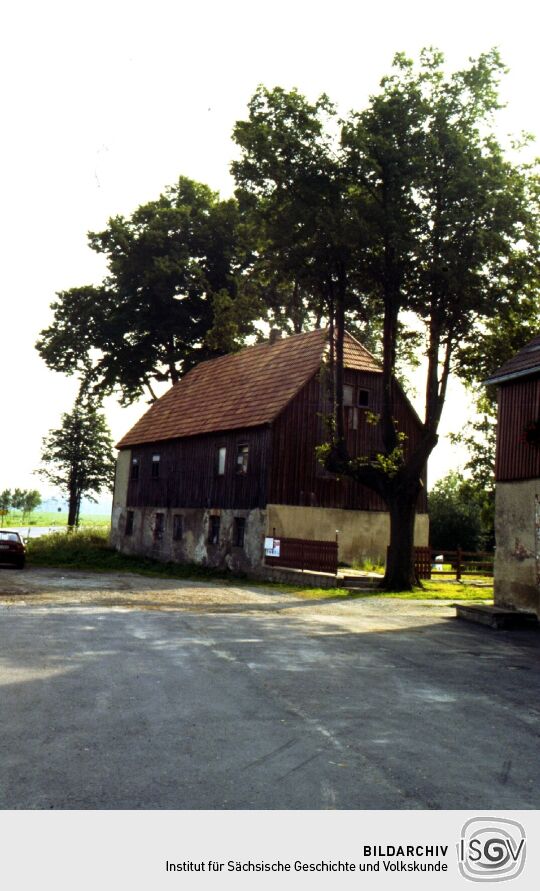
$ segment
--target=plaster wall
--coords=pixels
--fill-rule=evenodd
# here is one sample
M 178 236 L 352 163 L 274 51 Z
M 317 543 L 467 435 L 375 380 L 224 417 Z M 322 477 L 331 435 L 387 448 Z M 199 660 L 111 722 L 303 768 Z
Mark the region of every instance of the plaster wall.
M 268 519 L 267 526 L 269 535 L 275 527 L 276 536 L 303 538 L 319 540 L 334 540 L 338 529 L 338 561 L 349 564 L 365 557 L 384 564 L 386 557 L 386 551 L 390 538 L 390 518 L 386 512 L 304 507 L 269 504 L 267 508 Z M 415 546 L 427 546 L 429 542 L 429 518 L 427 514 L 417 514 L 415 525 Z
M 496 509 L 495 522 L 496 544 L 494 575 L 494 599 L 497 606 L 529 610 L 540 616 L 540 479 L 510 482 L 498 482 L 496 489 Z
M 125 510 L 127 502 L 127 498 L 131 461 L 131 449 L 119 451 L 116 463 L 111 522 L 111 531 L 110 540 L 112 545 L 116 547 L 119 543 L 118 532 L 121 517 Z

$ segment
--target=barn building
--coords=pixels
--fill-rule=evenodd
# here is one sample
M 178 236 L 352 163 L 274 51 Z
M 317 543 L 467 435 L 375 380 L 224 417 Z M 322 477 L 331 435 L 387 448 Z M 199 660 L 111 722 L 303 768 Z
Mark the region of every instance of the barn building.
M 125 553 L 253 571 L 264 563 L 264 538 L 276 531 L 276 536 L 334 541 L 338 532 L 339 560 L 348 563 L 360 557 L 383 558 L 389 538 L 389 518 L 382 499 L 365 487 L 327 472 L 316 459 L 315 447 L 325 440 L 325 418 L 331 411 L 332 377 L 329 364 L 329 335 L 325 329 L 283 338 L 275 335 L 265 342 L 196 366 L 153 405 L 118 444 L 119 453 L 113 503 L 112 540 L 115 547 Z M 377 424 L 369 423 L 368 414 L 380 411 L 383 380 L 379 363 L 348 333 L 345 339 L 344 397 L 348 446 L 353 456 L 368 455 L 382 449 Z M 399 427 L 413 446 L 420 433 L 421 423 L 396 382 L 396 412 Z M 428 545 L 426 494 L 421 494 L 415 534 L 417 545 Z
M 540 334 L 508 361 L 485 383 L 498 385 L 498 409 L 496 467 L 496 505 L 495 524 L 496 542 L 494 596 L 496 606 L 527 610 L 540 615 Z

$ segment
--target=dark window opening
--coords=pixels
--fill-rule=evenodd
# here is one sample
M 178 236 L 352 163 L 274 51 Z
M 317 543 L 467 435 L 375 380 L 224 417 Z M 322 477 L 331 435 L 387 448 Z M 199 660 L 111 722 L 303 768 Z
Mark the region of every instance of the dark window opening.
M 154 532 L 154 541 L 161 541 L 163 537 L 164 525 L 164 513 L 155 513 Z
M 363 389 L 359 389 L 358 394 L 358 403 L 359 407 L 369 407 L 369 390 Z
M 245 528 L 246 522 L 245 518 L 241 517 L 234 517 L 234 539 L 233 543 L 235 547 L 244 548 L 245 532 Z
M 133 457 L 131 467 L 131 480 L 139 480 L 139 459 Z
M 226 461 L 226 447 L 219 447 L 217 453 L 217 474 L 222 477 L 225 473 Z
M 219 545 L 220 516 L 210 516 L 209 525 L 209 530 L 208 543 L 214 545 Z
M 134 521 L 134 513 L 132 510 L 128 510 L 126 516 L 125 535 L 130 537 L 133 533 Z
M 160 472 L 160 455 L 152 455 L 152 463 L 151 478 L 155 479 L 159 478 Z
M 178 541 L 182 540 L 183 536 L 183 515 L 173 515 L 173 540 Z
M 237 447 L 236 472 L 240 474 L 246 474 L 248 467 L 248 460 L 249 448 L 247 444 L 242 444 Z

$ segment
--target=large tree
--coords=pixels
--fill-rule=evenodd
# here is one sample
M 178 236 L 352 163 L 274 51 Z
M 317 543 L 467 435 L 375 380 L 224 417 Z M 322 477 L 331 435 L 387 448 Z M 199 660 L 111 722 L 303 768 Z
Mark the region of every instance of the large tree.
M 157 380 L 174 382 L 199 361 L 236 348 L 250 328 L 249 313 L 230 311 L 236 299 L 236 276 L 238 265 L 238 213 L 235 199 L 223 200 L 205 185 L 181 176 L 176 185 L 166 189 L 158 199 L 141 206 L 129 217 L 117 216 L 110 219 L 105 231 L 89 233 L 89 247 L 107 258 L 108 273 L 102 284 L 78 287 L 59 293 L 52 307 L 54 315 L 52 324 L 41 333 L 36 347 L 50 368 L 69 374 L 75 374 L 101 395 L 116 391 L 126 405 L 145 393 L 155 398 L 153 386 Z M 229 324 L 222 324 L 225 314 Z
M 43 465 L 38 473 L 63 492 L 68 497 L 68 527 L 72 528 L 78 526 L 82 497 L 95 501 L 99 492 L 112 490 L 114 479 L 115 463 L 112 438 L 103 415 L 97 403 L 85 393 L 80 393 L 71 412 L 63 414 L 60 427 L 51 430 L 44 440 L 41 459 Z
M 499 107 L 497 86 L 503 67 L 495 50 L 483 55 L 463 70 L 447 76 L 441 53 L 424 50 L 418 66 L 400 54 L 396 57 L 393 74 L 386 78 L 364 112 L 353 114 L 343 124 L 339 146 L 323 140 L 321 106 L 310 106 L 310 117 L 319 121 L 319 129 L 305 130 L 299 145 L 295 144 L 296 121 L 293 116 L 276 118 L 272 105 L 260 107 L 261 90 L 250 107 L 250 120 L 237 125 L 235 133 L 244 153 L 234 168 L 241 192 L 249 192 L 263 214 L 278 224 L 280 207 L 291 217 L 302 215 L 305 199 L 306 155 L 314 144 L 310 194 L 313 205 L 319 208 L 313 240 L 304 239 L 309 269 L 324 276 L 333 298 L 331 309 L 336 331 L 336 403 L 335 434 L 323 454 L 328 469 L 352 478 L 378 492 L 387 504 L 391 520 L 390 545 L 384 584 L 388 588 L 406 589 L 414 585 L 413 538 L 415 511 L 426 462 L 438 440 L 438 429 L 449 380 L 458 350 L 471 343 L 524 281 L 538 293 L 538 177 L 535 170 L 509 161 L 494 135 L 494 114 Z M 379 420 L 383 444 L 381 454 L 353 459 L 348 453 L 343 433 L 340 367 L 343 353 L 343 333 L 349 307 L 359 301 L 369 312 L 382 314 L 382 349 L 383 398 Z M 425 370 L 425 407 L 419 444 L 410 449 L 396 423 L 394 375 L 400 349 L 405 335 L 420 336 Z M 332 202 L 328 200 L 327 156 L 331 163 Z M 317 164 L 321 141 L 325 148 L 324 164 Z M 335 250 L 321 253 L 320 245 L 331 245 Z

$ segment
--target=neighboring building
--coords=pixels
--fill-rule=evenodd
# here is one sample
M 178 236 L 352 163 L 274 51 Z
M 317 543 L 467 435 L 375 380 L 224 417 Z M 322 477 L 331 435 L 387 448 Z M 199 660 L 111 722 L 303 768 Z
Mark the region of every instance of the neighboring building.
M 329 473 L 316 461 L 315 447 L 325 439 L 325 418 L 331 412 L 331 381 L 328 334 L 324 329 L 285 338 L 277 338 L 198 365 L 161 397 L 118 444 L 119 454 L 113 503 L 112 540 L 118 550 L 166 559 L 253 570 L 262 565 L 265 535 L 300 538 L 334 540 L 339 529 L 339 560 L 349 562 L 362 556 L 384 557 L 389 537 L 389 518 L 382 500 L 367 488 Z M 380 364 L 348 333 L 345 340 L 345 378 L 344 395 L 348 446 L 353 456 L 366 455 L 381 450 L 379 427 L 368 421 L 366 413 L 381 411 L 382 379 Z M 397 424 L 413 446 L 422 430 L 419 419 L 396 382 Z M 416 529 L 416 545 L 428 545 L 428 523 L 425 492 L 421 494 Z
M 485 383 L 498 385 L 498 414 L 496 468 L 496 508 L 495 605 L 530 610 L 540 615 L 540 334 L 507 362 Z

